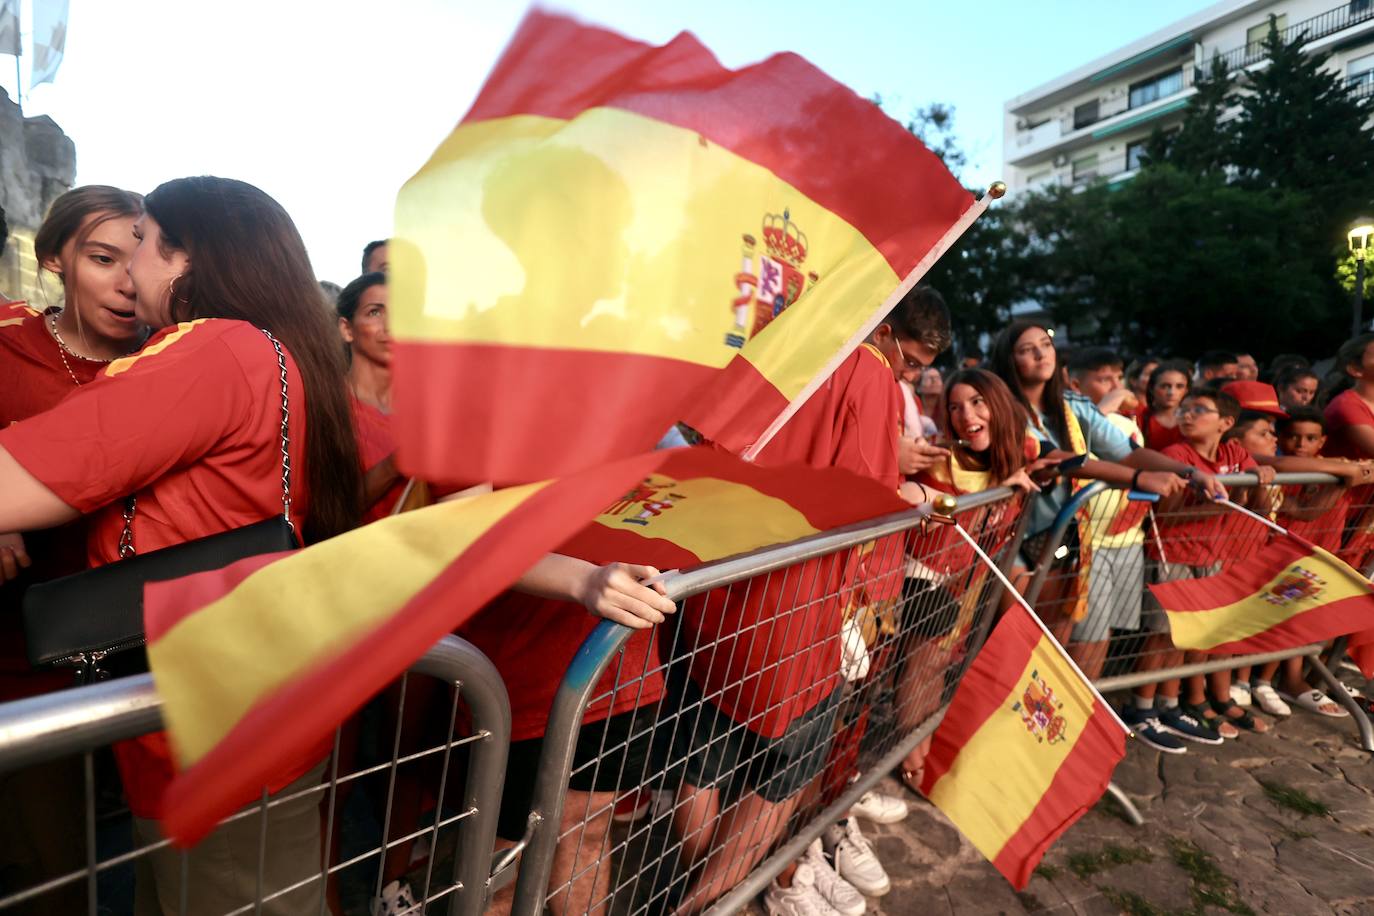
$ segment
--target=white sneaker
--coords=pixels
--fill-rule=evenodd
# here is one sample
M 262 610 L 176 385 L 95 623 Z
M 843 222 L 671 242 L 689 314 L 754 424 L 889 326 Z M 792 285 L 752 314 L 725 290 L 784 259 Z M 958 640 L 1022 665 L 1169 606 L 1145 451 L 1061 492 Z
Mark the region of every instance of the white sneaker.
M 1282 717 L 1291 715 L 1291 707 L 1279 696 L 1277 691 L 1270 685 L 1266 684 L 1255 685 L 1252 692 L 1256 702 L 1263 711 L 1271 715 Z
M 857 819 L 849 818 L 842 822 L 829 827 L 823 837 L 825 848 L 835 864 L 835 869 L 839 875 L 866 896 L 879 897 L 889 892 L 891 885 L 889 878 L 858 826 Z
M 1244 682 L 1234 682 L 1229 689 L 1229 695 L 1233 702 L 1242 707 L 1250 707 L 1252 704 L 1252 695 L 1251 684 Z
M 837 912 L 817 890 L 815 873 L 811 865 L 804 862 L 799 864 L 793 876 L 791 887 L 783 888 L 774 880 L 769 886 L 764 896 L 765 909 L 769 916 L 836 916 Z
M 817 839 L 811 843 L 803 857 L 802 862 L 812 867 L 815 887 L 821 895 L 836 911 L 844 916 L 862 916 L 866 910 L 866 902 L 858 890 L 838 875 L 824 854 L 821 841 Z
M 909 812 L 906 802 L 899 798 L 870 791 L 863 794 L 850 810 L 851 816 L 858 816 L 877 824 L 894 824 L 904 820 Z
M 395 880 L 383 887 L 380 896 L 371 902 L 371 910 L 372 916 L 397 916 L 414 911 L 418 913 L 418 905 L 408 884 L 402 880 Z

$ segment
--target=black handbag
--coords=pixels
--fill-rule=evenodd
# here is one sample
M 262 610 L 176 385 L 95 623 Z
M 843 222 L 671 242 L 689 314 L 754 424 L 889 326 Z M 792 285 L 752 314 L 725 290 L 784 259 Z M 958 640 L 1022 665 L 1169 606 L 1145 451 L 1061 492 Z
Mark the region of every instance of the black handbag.
M 174 579 L 200 572 L 219 569 L 243 558 L 299 548 L 290 512 L 289 406 L 285 358 L 279 342 L 266 330 L 262 330 L 276 351 L 281 383 L 282 514 L 250 525 L 143 554 L 135 554 L 132 527 L 137 499 L 131 495 L 124 504 L 124 528 L 119 547 L 121 560 L 29 587 L 23 600 L 23 616 L 30 664 L 75 666 L 78 684 L 147 671 L 143 608 L 143 588 L 146 583 Z

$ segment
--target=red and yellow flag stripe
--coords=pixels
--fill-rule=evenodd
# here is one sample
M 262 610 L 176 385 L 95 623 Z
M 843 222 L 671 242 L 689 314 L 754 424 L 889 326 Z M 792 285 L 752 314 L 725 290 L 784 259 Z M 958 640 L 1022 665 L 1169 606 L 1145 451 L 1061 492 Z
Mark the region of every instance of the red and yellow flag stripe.
M 1148 586 L 1168 616 L 1174 645 L 1180 647 L 1228 654 L 1275 651 L 1323 641 L 1369 628 L 1374 621 L 1374 585 L 1333 554 L 1290 533 L 1273 539 L 1254 556 L 1227 567 L 1222 573 L 1202 579 L 1187 579 Z
M 1037 864 L 1054 841 L 1102 796 L 1116 763 L 1124 756 L 1124 732 L 1053 640 L 1036 625 L 1028 610 L 1018 605 L 1005 615 L 965 675 L 943 721 L 935 733 L 923 776 L 922 791 L 1016 888 L 1024 887 Z
M 222 570 L 146 587 L 145 610 L 149 656 L 173 750 L 182 770 L 165 797 L 165 830 L 183 844 L 197 841 L 219 820 L 250 800 L 279 772 L 299 763 L 344 719 L 444 635 L 472 615 L 604 507 L 608 500 L 661 463 L 664 453 L 650 453 L 558 481 L 523 486 L 391 517 L 294 553 L 251 558 Z
M 711 400 L 713 409 L 772 417 L 833 357 L 847 338 L 970 204 L 970 197 L 927 149 L 881 111 L 794 55 L 780 55 L 740 71 L 728 71 L 689 33 L 659 48 L 537 11 L 527 18 L 464 120 L 399 194 L 391 259 L 399 440 L 406 469 L 434 479 L 519 481 L 553 476 L 653 444 L 667 426 L 690 412 L 700 391 L 776 313 L 796 308 L 798 317 L 768 332 L 780 342 L 752 359 L 760 387 Z

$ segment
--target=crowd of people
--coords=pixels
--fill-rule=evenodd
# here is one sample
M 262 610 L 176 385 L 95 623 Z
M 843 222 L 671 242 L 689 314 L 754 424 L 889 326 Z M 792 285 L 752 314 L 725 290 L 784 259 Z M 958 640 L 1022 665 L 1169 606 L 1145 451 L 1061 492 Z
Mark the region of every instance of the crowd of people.
M 70 676 L 28 664 L 19 610 L 28 585 L 284 515 L 305 546 L 429 500 L 463 498 L 484 488 L 440 492 L 401 475 L 394 458 L 386 239 L 364 247 L 359 276 L 341 288 L 319 283 L 291 217 L 263 191 L 239 181 L 208 177 L 171 180 L 145 196 L 101 185 L 76 188 L 57 199 L 35 238 L 35 254 L 54 303 L 0 301 L 0 533 L 0 701 L 69 687 Z M 949 306 L 932 287 L 912 289 L 758 456 L 757 466 L 840 467 L 877 482 L 914 505 L 1003 486 L 1034 496 L 1011 580 L 1023 592 L 1039 577 L 1036 611 L 1091 679 L 1100 676 L 1128 636 L 1137 671 L 1162 670 L 1184 662 L 1144 584 L 1211 575 L 1232 560 L 1246 520 L 1217 502 L 1226 497 L 1362 565 L 1371 548 L 1359 539 L 1374 474 L 1374 334 L 1347 341 L 1324 378 L 1300 355 L 1276 356 L 1262 373 L 1252 355 L 1213 351 L 1194 362 L 1057 346 L 1051 323 L 1018 317 L 994 336 L 989 355 L 946 373 L 935 366 L 952 344 Z M 824 796 L 838 745 L 863 733 L 844 705 L 845 681 L 865 678 L 842 665 L 850 639 L 842 606 L 767 587 L 730 593 L 690 614 L 666 599 L 652 567 L 549 555 L 461 633 L 492 659 L 508 685 L 515 725 L 497 833 L 505 847 L 522 841 L 553 690 L 595 620 L 585 615 L 546 616 L 552 599 L 641 630 L 625 651 L 682 658 L 653 688 L 589 711 L 574 756 L 550 908 L 554 913 L 606 912 L 611 870 L 575 867 L 605 846 L 614 819 L 642 816 L 652 791 L 670 796 L 672 830 L 685 877 L 673 894 L 677 913 L 697 913 L 739 882 L 783 837 L 794 812 Z M 161 799 L 174 767 L 164 734 L 118 742 L 113 751 L 138 842 L 153 848 L 137 859 L 136 913 L 216 912 L 250 903 L 258 892 L 303 885 L 262 907 L 268 913 L 312 912 L 320 890 L 308 881 L 340 853 L 324 847 L 319 804 L 270 808 L 263 877 L 231 863 L 257 860 L 260 824 L 222 827 L 185 857 L 160 842 Z M 1294 706 L 1332 717 L 1345 711 L 1305 678 L 1300 660 L 1143 685 L 1126 702 L 1124 717 L 1144 743 L 1167 754 L 1267 729 Z M 900 565 L 900 653 L 887 665 L 898 726 L 910 732 L 948 697 L 944 677 L 969 622 L 946 586 L 972 555 L 937 556 L 928 537 Z M 0 895 L 81 867 L 85 860 L 80 761 L 61 761 L 0 776 L 6 839 L 0 841 Z M 771 914 L 860 914 L 891 883 L 859 823 L 905 817 L 904 800 L 871 791 L 772 882 L 763 900 Z M 417 905 L 406 879 L 413 843 L 388 847 L 374 913 L 404 913 Z M 448 709 L 423 692 L 408 695 L 401 722 L 387 722 L 411 745 Z M 265 787 L 275 796 L 321 783 L 332 747 L 321 747 Z M 426 800 L 414 784 L 399 784 L 391 801 L 392 836 L 412 831 Z M 1094 480 L 1117 487 L 1094 497 L 1057 539 L 1056 523 L 1082 485 Z M 1330 472 L 1347 488 L 1272 486 L 1278 471 Z M 84 909 L 82 882 L 41 897 L 35 913 Z M 919 794 L 929 740 L 902 761 L 899 780 Z M 679 714 L 667 749 L 644 722 Z M 345 732 L 340 755 L 366 756 L 365 740 Z M 1259 485 L 1227 489 L 1221 476 L 1254 472 Z M 1019 502 L 982 521 L 1009 530 Z M 814 574 L 816 596 L 852 585 Z M 673 429 L 665 448 L 697 440 L 692 430 Z M 497 894 L 492 912 L 509 910 L 509 893 Z M 332 883 L 329 907 L 344 911 Z

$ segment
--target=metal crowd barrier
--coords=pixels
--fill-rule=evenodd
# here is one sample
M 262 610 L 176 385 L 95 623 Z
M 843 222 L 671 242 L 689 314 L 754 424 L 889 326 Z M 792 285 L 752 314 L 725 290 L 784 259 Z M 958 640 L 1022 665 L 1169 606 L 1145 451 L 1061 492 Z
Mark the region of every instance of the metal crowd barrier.
M 549 721 L 525 839 L 498 861 L 494 886 L 516 879 L 512 913 L 595 913 L 734 912 L 756 896 L 935 729 L 963 672 L 993 623 L 1003 589 L 947 524 L 959 521 L 1008 572 L 1027 518 L 1017 493 L 1001 488 L 949 501 L 944 521 L 909 511 L 678 573 L 664 582 L 679 612 L 659 629 L 658 652 L 630 659 L 624 650 L 632 631 L 604 622 L 586 640 L 560 687 Z M 779 686 L 756 676 L 762 671 L 778 678 L 818 645 L 832 646 L 827 662 L 804 682 Z M 610 822 L 617 802 L 628 808 L 653 798 L 649 813 L 622 826 Z M 599 724 L 612 701 L 632 708 L 628 729 Z M 751 606 L 767 609 L 766 622 L 732 613 Z M 582 730 L 597 736 L 594 750 L 577 751 Z M 570 779 L 593 788 L 572 795 Z M 769 713 L 789 724 L 767 728 Z M 854 651 L 845 656 L 839 646 L 847 636 Z
M 252 899 L 212 913 L 289 913 L 368 912 L 370 899 L 380 892 L 388 865 L 408 873 L 421 905 L 440 904 L 450 915 L 484 912 L 512 719 L 506 688 L 491 662 L 467 642 L 448 636 L 424 655 L 407 674 L 336 732 L 331 754 L 304 779 L 224 820 L 216 831 L 246 827 L 257 832 L 255 891 Z M 132 872 L 155 856 L 180 856 L 180 886 L 158 889 L 163 911 L 214 916 L 187 885 L 188 854 L 172 852 L 168 840 L 131 844 L 130 818 L 122 806 L 105 751 L 113 743 L 158 731 L 162 708 L 150 675 L 140 675 L 0 705 L 0 781 L 30 767 L 50 767 L 79 755 L 84 782 L 68 787 L 83 799 L 84 862 L 64 874 L 32 876 L 0 875 L 0 913 L 131 913 L 136 882 Z M 268 827 L 275 812 L 308 808 L 301 818 L 322 854 L 316 861 L 290 863 L 303 876 L 285 886 L 272 887 L 274 832 Z M 472 726 L 457 734 L 454 716 Z M 85 899 L 78 910 L 72 895 Z M 180 903 L 169 909 L 168 896 Z
M 1172 578 L 1207 575 L 1254 554 L 1275 532 L 1227 507 L 1191 505 L 1163 514 L 1147 502 L 1130 503 L 1120 491 L 1097 481 L 1080 489 L 1062 509 L 1046 538 L 1025 597 L 1103 693 L 1249 667 L 1252 679 L 1263 665 L 1303 657 L 1309 672 L 1350 715 L 1364 750 L 1374 752 L 1374 732 L 1366 715 L 1331 671 L 1340 659 L 1345 640 L 1337 639 L 1326 664 L 1320 657 L 1328 648 L 1311 644 L 1273 652 L 1221 657 L 1174 650 L 1166 623 L 1155 611 L 1146 584 Z M 1369 577 L 1374 568 L 1374 509 L 1364 495 L 1374 487 L 1346 488 L 1331 474 L 1279 473 L 1265 495 L 1276 523 L 1335 553 Z M 1256 475 L 1248 473 L 1220 477 L 1235 499 L 1249 499 L 1260 492 Z M 1072 563 L 1084 541 L 1089 544 L 1086 576 Z M 1113 792 L 1138 824 L 1140 817 L 1123 793 Z M 1188 689 L 1186 679 L 1180 695 L 1186 702 Z M 1283 668 L 1273 675 L 1276 689 Z

